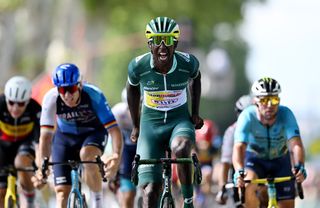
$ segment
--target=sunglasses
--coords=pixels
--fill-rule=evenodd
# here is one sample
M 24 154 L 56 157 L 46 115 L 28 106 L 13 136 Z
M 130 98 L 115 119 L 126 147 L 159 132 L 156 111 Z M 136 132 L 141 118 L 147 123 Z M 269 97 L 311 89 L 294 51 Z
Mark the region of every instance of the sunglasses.
M 151 41 L 154 45 L 159 46 L 160 46 L 163 41 L 166 46 L 170 46 L 174 45 L 175 38 L 172 36 L 155 36 L 151 38 Z
M 272 106 L 273 105 L 278 105 L 280 102 L 280 98 L 278 97 L 272 96 L 274 97 L 267 97 L 259 98 L 258 102 L 262 104 L 263 105 L 267 105 L 269 102 L 270 100 Z
M 69 86 L 65 87 L 58 87 L 58 91 L 59 93 L 64 95 L 65 94 L 68 92 L 71 94 L 75 93 L 79 88 L 77 83 L 76 85 Z
M 20 107 L 24 107 L 26 104 L 26 102 L 19 102 L 8 100 L 7 103 L 11 106 L 15 105 L 16 104 Z

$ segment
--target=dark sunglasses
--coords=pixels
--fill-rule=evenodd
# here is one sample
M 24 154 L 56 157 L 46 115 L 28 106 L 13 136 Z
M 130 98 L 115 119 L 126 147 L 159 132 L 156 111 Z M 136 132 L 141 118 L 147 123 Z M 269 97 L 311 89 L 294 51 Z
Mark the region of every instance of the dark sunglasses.
M 26 103 L 27 102 L 18 102 L 9 100 L 7 101 L 10 106 L 14 106 L 12 105 L 16 104 L 20 107 L 24 107 Z
M 75 93 L 79 88 L 78 84 L 74 85 L 65 87 L 58 87 L 58 91 L 59 93 L 64 95 L 65 94 L 67 93 L 65 92 L 69 92 L 71 94 Z

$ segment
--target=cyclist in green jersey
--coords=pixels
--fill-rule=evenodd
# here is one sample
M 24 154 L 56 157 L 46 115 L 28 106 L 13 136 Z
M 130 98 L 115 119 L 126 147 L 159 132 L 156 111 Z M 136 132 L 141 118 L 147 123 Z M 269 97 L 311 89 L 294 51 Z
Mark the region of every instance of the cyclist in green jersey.
M 201 77 L 199 69 L 199 63 L 196 57 L 190 54 L 176 51 L 180 32 L 178 24 L 172 19 L 167 17 L 158 17 L 147 23 L 145 34 L 148 40 L 148 46 L 151 51 L 135 58 L 131 61 L 128 67 L 128 73 L 127 96 L 130 112 L 133 120 L 133 128 L 131 136 L 131 140 L 137 142 L 137 153 L 144 159 L 165 157 L 165 151 L 170 148 L 176 157 L 190 157 L 191 152 L 195 139 L 195 129 L 201 128 L 203 124 L 203 120 L 199 115 L 199 108 L 201 89 Z M 151 165 L 139 166 L 139 184 L 143 189 L 143 199 L 144 207 L 157 207 L 157 203 L 162 189 L 161 176 L 161 165 Z M 184 207 L 193 207 L 192 165 L 178 165 L 178 173 L 181 184 L 182 194 L 184 198 Z M 190 91 L 192 106 L 191 116 L 188 109 L 188 88 Z M 143 96 L 143 101 L 141 113 L 140 112 L 140 97 Z

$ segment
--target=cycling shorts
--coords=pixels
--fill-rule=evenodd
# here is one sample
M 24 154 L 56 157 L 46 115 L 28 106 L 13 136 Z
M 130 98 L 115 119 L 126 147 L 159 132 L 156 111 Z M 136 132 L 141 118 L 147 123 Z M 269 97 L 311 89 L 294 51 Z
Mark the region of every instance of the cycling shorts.
M 245 163 L 247 168 L 252 170 L 257 174 L 258 178 L 275 177 L 279 177 L 292 176 L 290 156 L 289 153 L 281 157 L 270 160 L 258 158 L 252 153 L 247 151 L 246 154 L 246 161 Z M 286 181 L 288 182 L 276 183 L 275 186 L 276 186 L 277 198 L 278 201 L 283 200 L 295 199 L 295 181 Z
M 33 159 L 35 155 L 35 151 L 33 139 L 32 137 L 16 142 L 11 142 L 0 140 L 0 170 L 2 166 L 3 167 L 10 165 L 14 165 L 14 161 L 17 154 L 23 154 L 30 155 Z M 7 184 L 7 178 L 8 174 L 4 173 L 0 173 L 0 188 L 6 188 Z
M 185 137 L 191 140 L 194 144 L 195 136 L 194 126 L 189 116 L 182 114 L 179 118 L 177 115 L 174 119 L 172 118 L 165 123 L 161 120 L 152 121 L 148 120 L 141 119 L 140 126 L 140 133 L 137 146 L 137 154 L 139 154 L 141 159 L 156 159 L 165 157 L 165 152 L 170 146 L 172 142 L 176 137 L 181 136 Z M 140 186 L 144 185 L 148 183 L 161 183 L 162 179 L 162 168 L 160 163 L 156 165 L 140 165 L 138 169 L 139 173 L 139 184 Z
M 64 162 L 70 160 L 76 160 L 76 161 L 80 160 L 80 151 L 82 147 L 87 146 L 94 146 L 99 148 L 103 153 L 107 138 L 107 131 L 104 129 L 94 131 L 85 133 L 80 135 L 76 135 L 64 133 L 57 131 L 54 136 L 52 146 L 52 162 Z M 54 165 L 53 168 L 54 179 L 55 185 L 71 185 L 71 167 L 67 165 Z
M 120 192 L 125 192 L 136 191 L 136 187 L 135 186 L 131 181 L 131 179 L 124 178 L 120 178 Z

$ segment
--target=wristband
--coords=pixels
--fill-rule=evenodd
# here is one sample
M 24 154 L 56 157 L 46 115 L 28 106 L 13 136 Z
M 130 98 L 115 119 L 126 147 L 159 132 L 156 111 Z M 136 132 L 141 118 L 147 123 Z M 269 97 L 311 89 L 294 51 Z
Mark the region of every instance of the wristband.
M 305 168 L 303 164 L 299 163 L 294 166 L 295 170 L 300 171 L 303 175 L 306 180 L 307 176 L 307 173 Z
M 237 182 L 238 177 L 240 177 L 242 175 L 244 175 L 245 170 L 246 169 L 242 168 L 236 171 L 235 172 L 233 176 L 233 182 L 236 186 Z

